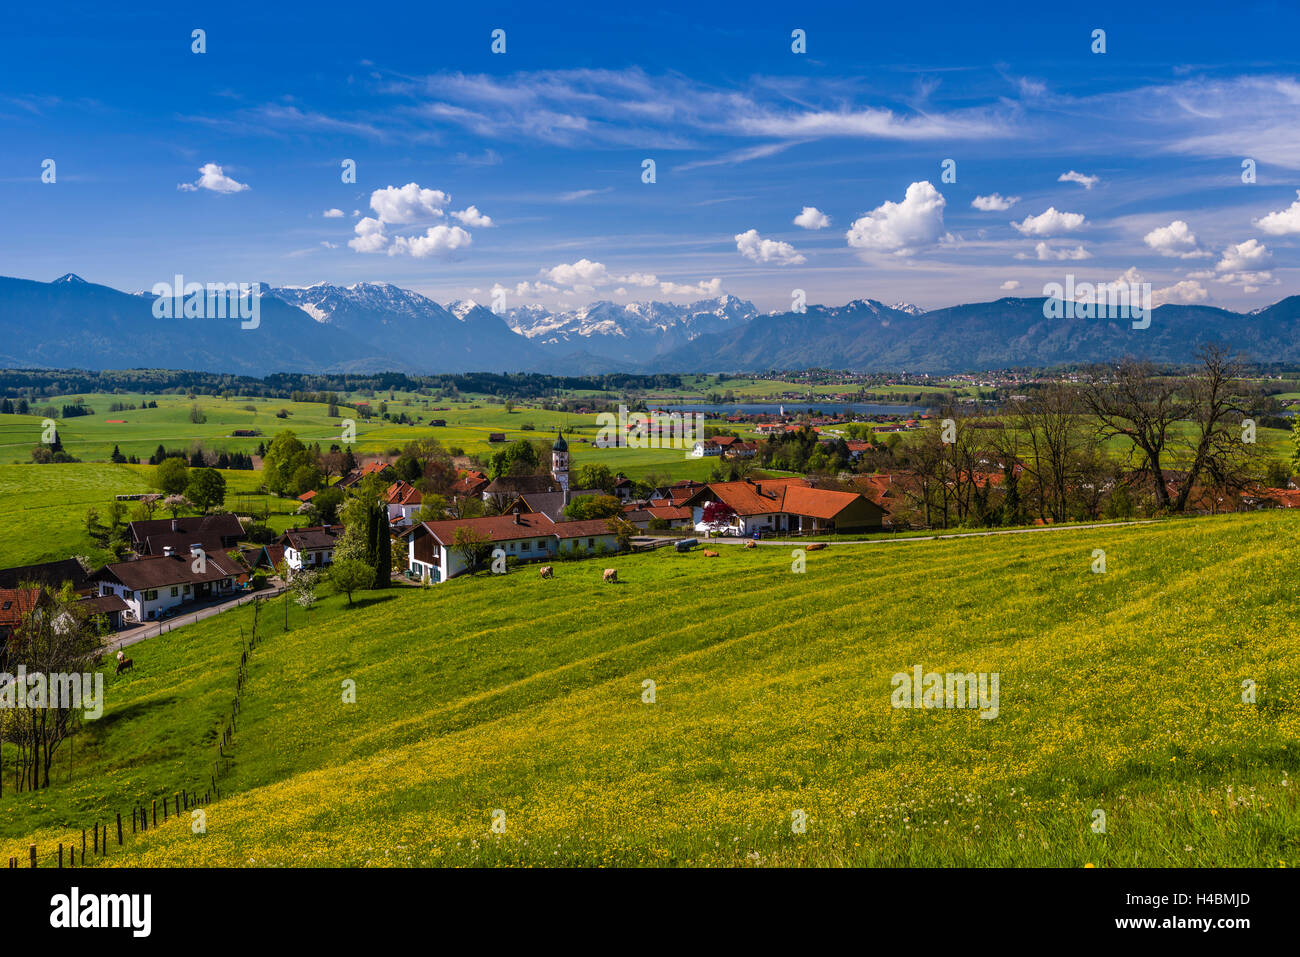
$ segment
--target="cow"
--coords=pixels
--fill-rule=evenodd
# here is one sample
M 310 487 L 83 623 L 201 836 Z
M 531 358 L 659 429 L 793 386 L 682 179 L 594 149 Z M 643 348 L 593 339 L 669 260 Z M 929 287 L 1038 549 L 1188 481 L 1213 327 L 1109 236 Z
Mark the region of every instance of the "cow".
M 544 566 L 540 568 L 540 577 L 544 579 L 549 579 L 553 577 L 553 566 Z
M 612 568 L 606 568 L 603 573 L 603 582 L 610 583 L 617 583 L 617 570 Z
M 116 674 L 119 675 L 126 671 L 133 669 L 133 659 L 125 657 L 124 653 L 118 651 Z
M 719 553 L 717 551 L 709 550 L 703 550 L 703 556 L 707 558 L 710 557 L 719 557 Z
M 748 549 L 752 549 L 758 547 L 755 541 L 751 539 L 745 542 L 744 548 Z
M 827 547 L 825 543 L 816 542 L 808 544 L 805 548 L 806 551 L 812 551 L 821 550 Z

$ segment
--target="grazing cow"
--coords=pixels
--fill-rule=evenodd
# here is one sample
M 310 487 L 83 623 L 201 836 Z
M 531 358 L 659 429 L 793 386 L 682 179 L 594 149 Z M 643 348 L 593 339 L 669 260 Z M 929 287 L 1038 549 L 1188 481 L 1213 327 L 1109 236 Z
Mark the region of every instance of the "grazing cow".
M 716 551 L 710 550 L 706 550 L 702 553 L 704 557 L 719 557 L 719 553 Z
M 617 583 L 617 570 L 612 568 L 606 568 L 603 573 L 603 582 L 610 583 Z
M 806 551 L 812 551 L 821 550 L 827 547 L 825 543 L 816 542 L 808 544 L 805 548 Z
M 124 657 L 120 652 L 116 670 L 116 674 L 119 675 L 125 671 L 133 669 L 133 659 Z
M 540 568 L 540 577 L 544 579 L 549 579 L 553 577 L 553 566 L 544 566 Z
M 752 549 L 757 547 L 756 542 L 752 539 L 745 542 L 744 548 L 748 549 Z

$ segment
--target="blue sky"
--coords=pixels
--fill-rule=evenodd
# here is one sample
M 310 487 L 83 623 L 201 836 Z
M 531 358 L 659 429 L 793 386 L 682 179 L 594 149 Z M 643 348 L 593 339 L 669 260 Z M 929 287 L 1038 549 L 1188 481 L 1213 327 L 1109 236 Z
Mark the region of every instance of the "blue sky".
M 426 4 L 390 11 L 377 4 L 132 6 L 52 4 L 11 7 L 0 40 L 0 192 L 6 217 L 0 237 L 0 274 L 47 280 L 72 270 L 93 281 L 137 291 L 182 272 L 188 280 L 286 283 L 391 281 L 444 300 L 507 290 L 507 304 L 575 305 L 599 298 L 693 300 L 722 289 L 768 309 L 787 309 L 797 287 L 814 303 L 870 298 L 932 306 L 1042 293 L 1043 283 L 1142 277 L 1162 300 L 1254 308 L 1296 292 L 1300 238 L 1300 12 L 1285 3 L 1186 6 L 1004 4 L 997 15 L 974 5 L 603 4 L 524 7 Z M 806 30 L 807 53 L 792 53 L 792 30 Z M 191 53 L 193 29 L 206 30 L 206 53 Z M 356 183 L 341 182 L 341 162 L 356 160 Z M 55 159 L 56 183 L 40 182 L 44 159 Z M 505 30 L 506 53 L 491 53 L 493 29 Z M 643 160 L 655 160 L 656 183 L 642 183 Z M 1105 30 L 1106 53 L 1091 52 L 1095 29 Z M 1256 182 L 1241 182 L 1245 158 L 1255 160 Z M 955 182 L 943 181 L 943 161 L 955 161 Z

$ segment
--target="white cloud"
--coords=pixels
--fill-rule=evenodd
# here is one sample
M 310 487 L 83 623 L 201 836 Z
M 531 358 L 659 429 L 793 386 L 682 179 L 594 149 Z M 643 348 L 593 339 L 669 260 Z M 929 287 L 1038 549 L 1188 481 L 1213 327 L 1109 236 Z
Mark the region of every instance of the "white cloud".
M 827 227 L 831 224 L 830 217 L 815 207 L 809 206 L 804 206 L 800 214 L 795 217 L 793 223 L 805 229 L 815 230 Z
M 1064 247 L 1053 247 L 1046 242 L 1040 242 L 1035 245 L 1033 257 L 1023 251 L 1014 257 L 1021 260 L 1035 258 L 1040 261 L 1079 261 L 1092 258 L 1091 254 L 1081 245 L 1072 248 Z
M 471 205 L 464 210 L 450 214 L 464 225 L 476 228 L 486 228 L 491 227 L 493 223 L 490 217 L 480 212 L 475 205 Z
M 407 224 L 422 218 L 440 218 L 450 198 L 444 191 L 422 188 L 414 181 L 400 188 L 391 186 L 373 191 L 369 204 L 379 220 L 386 224 Z
M 325 210 L 322 214 L 324 218 L 343 218 L 345 215 L 341 209 L 335 208 Z
M 1168 225 L 1154 229 L 1145 235 L 1144 242 L 1147 246 L 1164 256 L 1183 258 L 1201 258 L 1212 254 L 1200 250 L 1198 240 L 1185 221 L 1175 220 Z
M 338 244 L 327 241 L 321 241 L 320 245 L 325 248 L 329 249 L 333 249 L 338 248 Z
M 846 233 L 848 246 L 866 251 L 890 252 L 901 255 L 909 255 L 921 248 L 935 244 L 939 240 L 943 227 L 943 210 L 946 204 L 944 197 L 926 180 L 909 185 L 901 204 L 888 201 L 855 221 Z
M 382 251 L 388 245 L 388 239 L 384 234 L 384 227 L 382 222 L 372 217 L 364 217 L 356 225 L 354 229 L 356 237 L 348 242 L 349 247 L 358 252 L 371 253 Z
M 234 193 L 251 189 L 247 184 L 240 183 L 224 174 L 222 167 L 214 163 L 208 163 L 198 169 L 201 175 L 195 183 L 182 183 L 177 186 L 178 190 L 185 191 L 195 191 L 202 189 L 224 194 Z
M 1028 216 L 1019 223 L 1014 222 L 1010 224 L 1025 236 L 1049 236 L 1064 232 L 1071 232 L 1085 225 L 1084 214 L 1060 212 L 1053 206 L 1037 216 Z
M 1086 189 L 1090 189 L 1099 182 L 1099 177 L 1095 175 L 1087 175 L 1071 170 L 1066 173 L 1062 174 L 1058 178 L 1058 182 L 1073 182 L 1083 186 Z
M 1271 212 L 1252 223 L 1260 230 L 1268 234 L 1277 236 L 1294 234 L 1300 234 L 1300 199 L 1298 199 L 1284 210 Z M 1300 198 L 1300 189 L 1296 194 Z
M 408 253 L 415 258 L 424 258 L 432 255 L 448 253 L 469 246 L 472 242 L 471 234 L 460 227 L 441 224 L 427 229 L 425 234 L 410 237 L 402 236 L 395 237 L 387 251 L 389 255 Z
M 773 263 L 777 265 L 795 265 L 805 263 L 807 258 L 798 253 L 789 243 L 761 238 L 756 229 L 751 229 L 743 233 L 735 235 L 737 250 L 746 258 L 759 263 Z
M 689 284 L 679 284 L 667 281 L 660 282 L 660 292 L 665 295 L 690 295 L 708 298 L 715 298 L 722 293 L 722 282 L 720 278 L 715 277 L 707 281 L 701 281 L 693 285 Z
M 995 192 L 986 196 L 978 196 L 972 201 L 971 206 L 979 210 L 988 212 L 995 211 L 1004 211 L 1019 201 L 1020 197 L 1015 196 L 1005 197 Z
M 1152 296 L 1152 306 L 1159 306 L 1167 303 L 1188 304 L 1204 301 L 1208 296 L 1208 292 L 1199 281 L 1192 280 L 1182 280 L 1169 287 L 1153 291 Z
M 540 277 L 547 280 L 556 287 L 563 286 L 573 290 L 593 291 L 596 287 L 619 284 L 649 288 L 659 283 L 658 277 L 653 274 L 636 272 L 625 275 L 616 275 L 610 272 L 604 264 L 583 258 L 574 263 L 558 265 L 549 269 L 544 269 L 539 272 Z
M 1021 282 L 1014 280 L 1007 280 L 1000 285 L 999 289 L 1006 291 L 1011 291 L 1021 288 Z
M 1271 259 L 1271 253 L 1265 246 L 1254 239 L 1250 239 L 1228 247 L 1224 252 L 1222 258 L 1215 268 L 1219 272 L 1231 272 L 1256 269 Z

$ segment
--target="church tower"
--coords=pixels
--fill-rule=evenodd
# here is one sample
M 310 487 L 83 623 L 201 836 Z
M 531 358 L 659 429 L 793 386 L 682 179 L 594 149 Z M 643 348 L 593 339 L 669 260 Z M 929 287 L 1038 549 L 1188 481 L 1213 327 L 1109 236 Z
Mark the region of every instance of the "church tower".
M 569 464 L 568 445 L 562 435 L 557 432 L 556 439 L 552 447 L 552 475 L 564 494 L 564 502 L 568 503 L 569 481 Z

